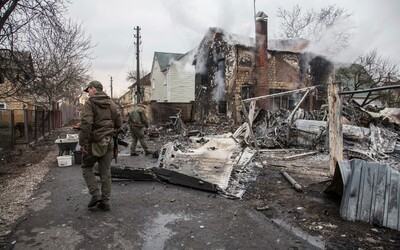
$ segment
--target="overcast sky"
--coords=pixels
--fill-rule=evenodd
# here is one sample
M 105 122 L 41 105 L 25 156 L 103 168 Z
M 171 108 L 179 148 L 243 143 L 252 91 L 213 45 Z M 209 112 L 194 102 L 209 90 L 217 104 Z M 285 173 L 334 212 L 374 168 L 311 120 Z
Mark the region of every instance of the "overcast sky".
M 127 72 L 137 67 L 134 43 L 135 26 L 139 26 L 141 30 L 141 67 L 150 72 L 154 52 L 186 53 L 198 45 L 209 27 L 219 27 L 228 32 L 254 37 L 254 0 L 248 0 L 95 0 L 73 0 L 68 12 L 71 18 L 82 25 L 95 46 L 92 53 L 92 78 L 101 81 L 105 87 L 106 92 L 110 95 L 110 79 L 112 75 L 114 97 L 123 94 L 131 84 L 126 81 Z M 400 0 L 297 0 L 282 0 L 278 1 L 266 0 L 255 0 L 256 12 L 263 11 L 268 15 L 268 22 L 269 36 L 272 37 L 279 32 L 277 13 L 278 6 L 289 10 L 297 3 L 305 9 L 313 8 L 317 10 L 332 4 L 345 9 L 353 15 L 354 24 L 345 24 L 356 27 L 354 37 L 349 48 L 334 60 L 351 62 L 354 58 L 376 48 L 381 56 L 387 57 L 396 62 L 400 62 L 400 30 L 398 26 L 400 22 Z

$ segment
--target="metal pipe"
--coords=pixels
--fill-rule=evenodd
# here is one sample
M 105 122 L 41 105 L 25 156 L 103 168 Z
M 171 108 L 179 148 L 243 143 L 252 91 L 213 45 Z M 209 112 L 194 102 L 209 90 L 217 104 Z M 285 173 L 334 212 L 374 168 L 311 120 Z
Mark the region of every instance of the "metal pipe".
M 287 172 L 283 171 L 281 171 L 282 175 L 292 184 L 297 191 L 302 192 L 302 188 L 301 185 L 296 182 Z

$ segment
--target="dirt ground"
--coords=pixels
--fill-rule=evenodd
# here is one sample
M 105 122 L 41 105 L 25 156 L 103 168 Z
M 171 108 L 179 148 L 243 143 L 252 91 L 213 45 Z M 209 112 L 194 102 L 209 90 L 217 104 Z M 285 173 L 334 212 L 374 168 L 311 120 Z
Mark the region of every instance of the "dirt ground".
M 400 232 L 360 222 L 352 222 L 341 219 L 339 214 L 340 198 L 328 196 L 323 192 L 330 182 L 328 161 L 329 157 L 326 153 L 322 153 L 290 161 L 276 160 L 281 156 L 297 152 L 293 151 L 287 152 L 261 152 L 259 156 L 254 159 L 258 163 L 258 178 L 254 182 L 250 183 L 242 199 L 276 223 L 300 236 L 305 232 L 309 235 L 325 238 L 327 249 L 397 249 L 400 245 Z M 9 154 L 2 156 L 0 168 L 0 247 L 2 241 L 8 235 L 14 224 L 25 212 L 25 205 L 49 169 L 50 162 L 43 162 L 48 154 L 58 155 L 57 146 L 53 143 L 57 137 L 62 137 L 71 132 L 72 128 L 64 128 L 52 133 L 49 137 L 30 147 L 15 150 Z M 165 142 L 186 139 L 176 133 L 173 128 L 167 126 L 154 129 L 163 136 L 148 138 L 149 147 L 154 150 L 158 150 Z M 234 132 L 229 124 L 222 124 L 218 126 L 202 127 L 193 126 L 189 130 L 200 130 L 207 134 Z M 290 174 L 302 187 L 302 192 L 296 191 L 288 181 L 281 174 L 282 169 Z M 47 157 L 47 159 L 55 159 L 55 157 Z
M 290 161 L 276 161 L 265 155 L 261 155 L 261 158 L 268 163 L 261 169 L 260 174 L 255 183 L 253 183 L 246 193 L 245 199 L 249 202 L 255 205 L 256 209 L 262 210 L 263 214 L 278 223 L 285 220 L 284 227 L 286 223 L 292 225 L 288 227 L 295 232 L 299 229 L 313 236 L 322 237 L 327 241 L 326 249 L 398 249 L 400 245 L 400 232 L 392 229 L 378 227 L 362 222 L 352 222 L 340 218 L 340 197 L 332 197 L 323 192 L 329 186 L 331 178 L 322 174 L 329 171 L 328 163 L 329 155 L 323 155 L 310 156 L 300 160 Z M 281 175 L 281 170 L 284 170 L 300 184 L 302 188 L 302 192 L 296 191 L 288 181 Z M 313 175 L 306 173 L 314 171 Z M 318 171 L 322 173 L 314 173 Z
M 2 245 L 13 226 L 25 213 L 27 203 L 34 192 L 52 165 L 54 160 L 58 154 L 58 149 L 54 142 L 59 137 L 64 137 L 72 130 L 69 128 L 64 128 L 56 131 L 34 144 L 27 146 L 18 145 L 10 152 L 3 152 L 0 156 L 1 161 L 0 166 L 0 246 Z

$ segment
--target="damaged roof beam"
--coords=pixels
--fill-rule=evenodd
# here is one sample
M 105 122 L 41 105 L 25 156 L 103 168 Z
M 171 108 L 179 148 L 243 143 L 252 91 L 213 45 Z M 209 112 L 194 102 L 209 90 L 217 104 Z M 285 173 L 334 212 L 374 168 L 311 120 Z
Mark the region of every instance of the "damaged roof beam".
M 292 120 L 293 117 L 296 112 L 299 108 L 300 106 L 308 95 L 311 90 L 308 90 L 304 95 L 300 101 L 293 110 L 290 115 L 287 119 L 287 123 L 290 124 L 291 124 Z
M 377 91 L 381 91 L 385 90 L 394 89 L 400 88 L 400 85 L 390 85 L 392 86 L 387 86 L 374 88 L 368 89 L 359 90 L 347 91 L 340 91 L 339 94 L 340 95 L 354 94 L 359 93 L 364 93 L 368 92 L 368 93 Z
M 252 121 L 251 122 L 250 119 L 249 114 L 242 100 L 242 108 L 244 115 L 245 119 L 246 118 L 249 130 L 249 135 L 251 140 L 252 139 L 254 143 L 255 147 L 257 151 L 257 154 L 259 154 L 259 148 L 256 142 L 253 130 L 252 129 L 252 125 L 251 127 Z M 251 103 L 250 107 L 254 109 L 255 107 L 254 103 Z
M 279 93 L 262 96 L 251 98 L 245 99 L 241 101 L 243 102 L 249 102 L 258 100 L 266 98 L 270 98 L 274 97 L 287 95 L 295 93 L 297 93 L 314 90 L 317 86 L 310 86 L 312 87 L 308 87 L 300 89 L 283 92 Z

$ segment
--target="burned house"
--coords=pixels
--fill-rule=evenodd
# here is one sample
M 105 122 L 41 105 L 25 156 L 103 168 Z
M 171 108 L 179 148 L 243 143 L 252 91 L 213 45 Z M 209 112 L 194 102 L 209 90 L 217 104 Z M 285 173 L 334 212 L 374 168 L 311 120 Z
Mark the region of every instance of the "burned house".
M 223 30 L 218 28 L 210 28 L 200 44 L 194 62 L 196 67 L 195 86 L 195 95 L 194 118 L 199 121 L 206 122 L 217 122 L 222 118 L 232 119 L 236 124 L 242 123 L 242 106 L 241 101 L 245 99 L 317 85 L 323 86 L 332 69 L 332 64 L 322 57 L 306 52 L 308 41 L 303 39 L 268 40 L 267 19 L 264 13 L 259 13 L 256 22 L 256 39 L 227 33 Z M 256 103 L 259 108 L 275 110 L 283 108 L 292 109 L 302 96 L 293 95 Z M 322 94 L 312 95 L 304 105 L 310 110 L 326 101 Z M 320 92 L 325 95 L 325 90 Z

